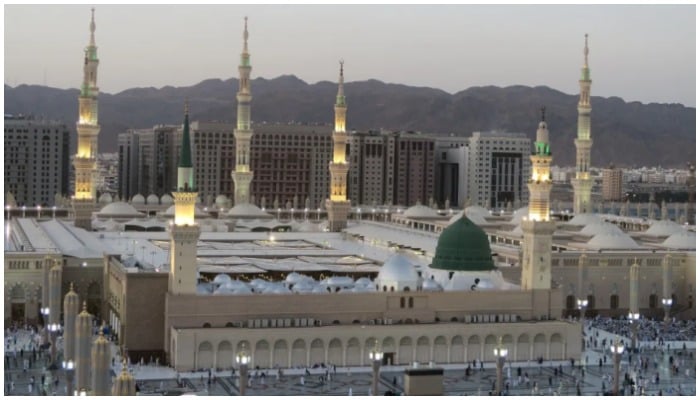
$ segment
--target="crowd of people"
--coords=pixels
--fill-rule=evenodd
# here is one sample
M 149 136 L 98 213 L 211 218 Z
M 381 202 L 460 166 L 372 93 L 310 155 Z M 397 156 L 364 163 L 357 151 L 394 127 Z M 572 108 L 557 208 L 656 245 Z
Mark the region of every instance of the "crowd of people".
M 637 337 L 639 341 L 646 342 L 654 342 L 660 345 L 670 341 L 695 341 L 696 335 L 696 328 L 694 320 L 670 320 L 667 325 L 664 321 L 658 321 L 642 318 L 638 322 L 638 326 Z M 614 318 L 598 316 L 588 321 L 591 327 L 599 329 L 628 338 L 632 338 L 632 325 L 629 319 L 623 318 Z

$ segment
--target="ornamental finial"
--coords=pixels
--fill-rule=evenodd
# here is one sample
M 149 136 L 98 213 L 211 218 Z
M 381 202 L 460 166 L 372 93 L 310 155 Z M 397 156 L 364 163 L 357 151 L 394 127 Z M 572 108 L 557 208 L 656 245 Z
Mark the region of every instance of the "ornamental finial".
M 584 58 L 584 65 L 587 66 L 588 64 L 588 56 L 589 52 L 588 45 L 588 35 L 586 32 L 585 37 Z
M 245 17 L 244 18 L 244 32 L 243 36 L 244 40 L 244 48 L 246 52 L 247 50 L 248 38 L 249 36 L 247 24 L 248 18 L 247 16 Z
M 185 115 L 189 115 L 189 102 L 187 97 L 185 98 L 184 113 Z
M 95 28 L 96 28 L 94 16 L 95 9 L 94 6 L 91 10 L 91 18 L 90 29 L 91 35 L 90 44 L 94 46 L 95 42 L 94 36 Z
M 541 107 L 541 121 L 544 122 L 545 122 L 546 107 L 542 106 L 544 107 Z

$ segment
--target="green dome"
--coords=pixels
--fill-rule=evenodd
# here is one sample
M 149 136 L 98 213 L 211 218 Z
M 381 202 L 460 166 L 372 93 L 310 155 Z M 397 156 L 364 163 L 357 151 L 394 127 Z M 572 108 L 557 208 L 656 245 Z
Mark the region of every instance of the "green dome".
M 491 251 L 488 238 L 484 231 L 465 216 L 463 216 L 446 228 L 439 237 L 435 255 L 431 266 L 432 268 L 458 271 L 487 271 L 495 268 L 491 256 Z

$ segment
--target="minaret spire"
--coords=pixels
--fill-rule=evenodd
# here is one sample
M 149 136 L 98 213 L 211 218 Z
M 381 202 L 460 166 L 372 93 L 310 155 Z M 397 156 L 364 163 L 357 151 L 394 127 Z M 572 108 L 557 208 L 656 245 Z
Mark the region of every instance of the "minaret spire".
M 581 79 L 579 80 L 580 90 L 580 97 L 578 105 L 578 127 L 577 138 L 575 139 L 576 153 L 576 176 L 572 180 L 572 184 L 574 191 L 574 212 L 577 213 L 591 212 L 591 193 L 593 182 L 589 174 L 592 142 L 590 129 L 591 127 L 590 116 L 591 112 L 590 95 L 591 82 L 590 75 L 590 69 L 588 65 L 588 56 L 589 52 L 588 43 L 588 34 L 585 35 L 584 56 L 584 64 L 581 71 Z
M 529 200 L 528 218 L 521 223 L 523 233 L 522 274 L 521 285 L 524 290 L 541 289 L 549 289 L 551 285 L 551 254 L 552 236 L 556 226 L 554 222 L 550 220 L 550 194 L 552 186 L 550 167 L 552 158 L 550 149 L 548 128 L 545 119 L 545 108 L 541 107 L 542 114 L 536 135 L 535 148 L 531 156 L 532 175 L 528 182 Z
M 248 32 L 247 17 L 245 17 L 243 39 L 244 39 L 239 68 L 239 90 L 236 96 L 237 100 L 237 126 L 234 131 L 235 143 L 236 141 L 235 169 L 230 173 L 234 182 L 234 205 L 250 203 L 250 185 L 253 179 L 254 175 L 250 168 L 250 145 L 253 134 L 251 123 L 251 102 L 250 75 L 251 71 L 250 58 L 248 51 Z
M 79 104 L 79 119 L 76 127 L 78 135 L 77 153 L 74 159 L 75 175 L 75 185 L 73 201 L 75 216 L 75 225 L 91 231 L 91 214 L 95 206 L 96 192 L 94 180 L 97 173 L 96 159 L 100 127 L 98 123 L 98 101 L 99 89 L 97 85 L 97 71 L 99 63 L 97 56 L 97 48 L 94 35 L 95 31 L 94 7 L 91 11 L 90 34 L 89 44 L 84 51 L 83 79 L 80 87 Z
M 178 166 L 178 178 L 177 187 L 178 191 L 189 192 L 197 191 L 195 189 L 193 167 L 191 156 L 191 148 L 189 120 L 189 107 L 187 99 L 185 102 L 184 115 L 183 130 L 180 156 Z
M 347 106 L 345 101 L 344 88 L 344 61 L 340 59 L 340 69 L 338 87 L 338 92 L 334 109 L 335 113 L 335 129 L 332 135 L 333 139 L 333 155 L 332 160 L 329 165 L 331 175 L 330 198 L 327 202 L 327 206 L 330 231 L 339 232 L 347 226 L 347 217 L 350 207 L 350 203 L 347 199 L 347 174 L 349 167 L 345 156 L 347 143 L 346 122 L 346 118 Z

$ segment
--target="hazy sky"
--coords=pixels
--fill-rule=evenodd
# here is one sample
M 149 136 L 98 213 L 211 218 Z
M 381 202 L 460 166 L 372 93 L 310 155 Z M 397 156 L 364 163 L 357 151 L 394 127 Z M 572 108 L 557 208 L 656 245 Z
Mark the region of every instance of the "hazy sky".
M 98 83 L 103 92 L 114 93 L 133 87 L 189 86 L 209 78 L 227 79 L 238 75 L 237 67 L 242 45 L 243 16 L 249 16 L 249 43 L 254 77 L 272 78 L 290 73 L 310 83 L 337 79 L 337 60 L 346 60 L 346 81 L 377 79 L 387 82 L 439 88 L 452 93 L 472 86 L 545 85 L 570 94 L 578 93 L 584 34 L 588 32 L 594 96 L 618 96 L 628 101 L 676 102 L 695 107 L 696 73 L 695 5 L 558 6 L 538 5 L 366 6 L 362 5 L 332 6 L 214 5 L 210 6 L 164 5 L 145 6 L 131 5 L 117 6 L 97 5 L 96 10 L 96 38 L 100 60 Z M 83 48 L 88 44 L 90 5 L 67 6 L 4 5 L 5 83 L 14 86 L 24 83 L 77 88 L 82 80 Z

